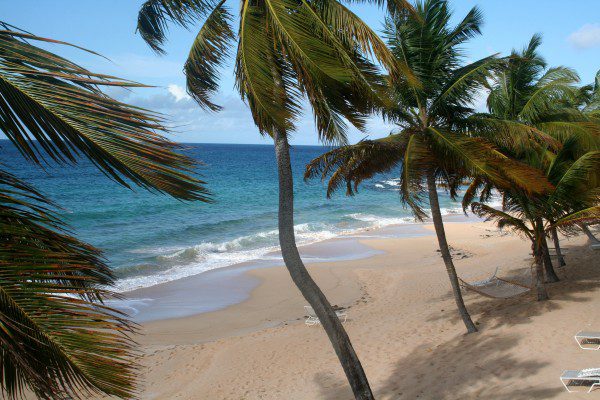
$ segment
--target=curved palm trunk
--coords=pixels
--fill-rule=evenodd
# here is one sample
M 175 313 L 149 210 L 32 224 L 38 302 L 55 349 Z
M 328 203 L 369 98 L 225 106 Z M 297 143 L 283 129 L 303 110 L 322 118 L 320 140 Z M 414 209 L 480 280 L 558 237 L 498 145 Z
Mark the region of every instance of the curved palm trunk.
M 590 230 L 585 224 L 580 224 L 580 226 L 581 228 L 588 238 L 588 240 L 594 244 L 600 244 L 600 240 L 597 239 Z
M 534 240 L 533 245 L 535 262 L 536 270 L 536 281 L 537 301 L 544 301 L 549 299 L 549 297 L 545 286 L 544 273 L 544 264 L 543 260 L 544 256 L 543 254 L 544 252 L 541 238 L 545 238 L 544 237 L 543 227 L 536 223 L 534 223 Z
M 374 399 L 367 379 L 361 364 L 347 334 L 328 300 L 309 274 L 300 257 L 295 241 L 293 207 L 293 180 L 288 143 L 286 135 L 281 133 L 275 133 L 274 137 L 279 181 L 279 238 L 283 259 L 292 279 L 304 297 L 313 308 L 327 334 L 343 368 L 356 399 L 365 400 Z
M 552 261 L 547 244 L 545 236 L 542 241 L 542 250 L 543 262 L 545 273 L 546 279 L 546 283 L 552 283 L 560 281 L 560 280 L 555 271 L 553 266 Z
M 561 248 L 560 246 L 560 242 L 557 230 L 555 227 L 551 228 L 551 233 L 557 256 L 560 268 L 566 265 L 566 263 L 562 254 Z
M 539 232 L 541 232 L 541 235 L 539 239 L 541 248 L 541 254 L 545 272 L 545 283 L 552 283 L 557 282 L 560 280 L 554 270 L 554 269 L 549 251 L 543 225 L 543 220 L 540 218 L 536 218 L 536 225 L 539 226 Z
M 467 329 L 468 333 L 473 333 L 478 331 L 471 318 L 463 300 L 461 291 L 457 275 L 447 243 L 436 187 L 434 173 L 428 173 L 427 180 L 429 199 L 433 222 L 437 237 L 441 254 L 450 280 L 455 301 L 460 315 Z

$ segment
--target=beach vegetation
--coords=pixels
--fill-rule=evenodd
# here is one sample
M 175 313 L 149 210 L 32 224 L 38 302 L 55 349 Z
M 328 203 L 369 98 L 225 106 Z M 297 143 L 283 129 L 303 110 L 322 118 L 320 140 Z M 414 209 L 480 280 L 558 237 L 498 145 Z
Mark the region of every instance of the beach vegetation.
M 550 186 L 540 173 L 522 163 L 510 159 L 484 138 L 491 126 L 486 121 L 475 118 L 472 103 L 504 61 L 495 54 L 465 65 L 462 47 L 470 38 L 480 34 L 482 16 L 478 8 L 472 8 L 456 26 L 450 26 L 451 13 L 447 0 L 429 0 L 417 3 L 417 13 L 388 18 L 385 30 L 388 44 L 395 57 L 411 71 L 422 85 L 417 87 L 404 79 L 389 78 L 390 106 L 383 111 L 384 116 L 399 127 L 388 136 L 375 140 L 364 140 L 356 144 L 336 148 L 315 159 L 307 166 L 305 177 L 328 179 L 327 196 L 344 186 L 348 195 L 352 195 L 362 181 L 381 173 L 398 169 L 400 200 L 411 209 L 418 221 L 427 217 L 423 202 L 428 201 L 442 257 L 447 270 L 458 311 L 469 333 L 478 331 L 464 304 L 459 282 L 446 237 L 437 192 L 438 188 L 448 189 L 452 198 L 457 198 L 459 188 L 469 178 L 481 176 L 503 187 L 520 187 L 531 193 L 547 191 Z M 496 132 L 501 136 L 508 136 L 509 128 L 497 123 L 502 129 Z
M 105 301 L 118 296 L 110 289 L 116 278 L 99 250 L 77 239 L 61 218 L 62 209 L 33 187 L 0 164 L 0 385 L 3 398 L 22 398 L 29 392 L 43 399 L 87 398 L 100 394 L 126 398 L 135 398 L 137 375 L 135 334 L 137 327 L 121 312 L 108 306 Z M 52 46 L 62 47 L 71 45 L 25 32 L 5 23 L 0 23 L 0 129 L 26 160 L 42 170 L 51 163 L 69 169 L 84 157 L 113 180 L 126 187 L 138 186 L 185 200 L 209 200 L 209 194 L 202 181 L 193 175 L 196 162 L 176 151 L 179 146 L 161 136 L 166 131 L 160 116 L 120 102 L 106 95 L 102 90 L 111 87 L 130 88 L 142 85 L 106 75 L 96 74 L 46 49 Z

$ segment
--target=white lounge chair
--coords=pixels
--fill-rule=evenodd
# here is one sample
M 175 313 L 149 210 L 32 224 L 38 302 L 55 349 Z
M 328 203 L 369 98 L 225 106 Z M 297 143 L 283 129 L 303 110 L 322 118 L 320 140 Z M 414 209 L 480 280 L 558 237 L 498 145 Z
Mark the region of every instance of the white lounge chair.
M 600 250 L 600 243 L 596 243 L 598 244 L 594 244 L 590 245 L 590 248 L 594 250 Z
M 579 331 L 574 337 L 580 348 L 587 350 L 600 350 L 600 332 L 591 332 Z
M 577 392 L 577 390 L 571 390 L 568 386 L 576 386 L 583 387 L 590 386 L 586 393 L 589 393 L 597 387 L 600 386 L 600 368 L 589 368 L 591 369 L 577 370 L 568 370 L 564 371 L 560 378 L 563 385 L 568 392 Z
M 304 306 L 305 312 L 307 313 L 307 317 L 305 321 L 305 325 L 312 326 L 320 323 L 320 321 L 316 314 L 314 310 L 311 306 Z M 346 322 L 347 318 L 347 314 L 345 311 L 341 310 L 337 310 L 336 312 L 335 310 L 336 315 L 342 322 Z

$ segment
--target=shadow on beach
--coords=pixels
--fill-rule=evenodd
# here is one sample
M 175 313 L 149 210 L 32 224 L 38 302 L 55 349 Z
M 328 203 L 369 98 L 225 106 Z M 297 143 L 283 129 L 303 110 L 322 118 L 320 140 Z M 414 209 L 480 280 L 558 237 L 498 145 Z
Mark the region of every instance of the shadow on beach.
M 485 298 L 469 292 L 464 293 L 468 308 L 479 325 L 481 333 L 472 335 L 459 335 L 445 342 L 435 342 L 423 333 L 423 344 L 397 360 L 390 374 L 383 382 L 376 380 L 371 381 L 377 399 L 489 399 L 510 400 L 541 399 L 557 397 L 565 390 L 557 384 L 550 386 L 533 378 L 550 364 L 541 357 L 530 356 L 525 360 L 515 357 L 515 347 L 527 346 L 531 339 L 510 330 L 519 325 L 531 323 L 533 318 L 551 312 L 560 310 L 570 303 L 584 303 L 594 300 L 590 294 L 600 289 L 600 270 L 597 255 L 587 246 L 571 246 L 566 268 L 556 268 L 562 281 L 547 286 L 552 300 L 544 302 L 535 302 L 535 292 L 515 298 L 504 300 Z M 330 375 L 316 374 L 314 379 L 320 390 L 322 399 L 333 400 L 352 399 L 352 394 L 345 381 L 341 382 Z M 422 323 L 426 324 L 441 320 L 448 320 L 455 324 L 462 324 L 455 309 L 448 309 L 444 312 L 432 315 Z M 453 300 L 449 291 L 446 295 L 429 300 L 432 305 L 444 300 Z
M 484 297 L 463 288 L 463 295 L 469 311 L 480 328 L 484 330 L 494 329 L 503 326 L 512 326 L 530 322 L 532 318 L 561 308 L 560 302 L 585 302 L 592 301 L 592 297 L 584 295 L 596 291 L 600 286 L 600 263 L 591 261 L 598 260 L 597 255 L 586 245 L 582 246 L 569 246 L 570 253 L 567 257 L 567 265 L 562 268 L 554 268 L 561 281 L 546 285 L 551 299 L 543 302 L 536 301 L 535 289 L 524 295 L 509 299 L 495 299 Z M 461 322 L 458 312 L 452 309 L 440 314 L 431 315 L 426 321 L 431 322 L 443 319 L 448 319 L 454 323 Z M 450 289 L 444 296 L 429 300 L 433 305 L 443 300 L 449 300 L 453 299 Z M 507 275 L 506 278 L 516 280 L 530 267 L 526 267 Z
M 377 399 L 439 399 L 490 398 L 502 400 L 514 400 L 538 398 L 550 398 L 560 392 L 562 388 L 533 388 L 525 384 L 519 386 L 507 385 L 505 381 L 512 379 L 525 379 L 543 368 L 546 364 L 534 360 L 520 361 L 509 355 L 511 349 L 521 340 L 515 335 L 503 336 L 491 335 L 485 336 L 474 335 L 455 338 L 449 342 L 434 344 L 425 344 L 398 360 L 388 378 L 383 383 L 372 385 Z M 332 382 L 332 378 L 319 373 L 314 379 L 321 389 L 321 398 L 329 400 L 351 399 L 351 395 L 345 382 Z

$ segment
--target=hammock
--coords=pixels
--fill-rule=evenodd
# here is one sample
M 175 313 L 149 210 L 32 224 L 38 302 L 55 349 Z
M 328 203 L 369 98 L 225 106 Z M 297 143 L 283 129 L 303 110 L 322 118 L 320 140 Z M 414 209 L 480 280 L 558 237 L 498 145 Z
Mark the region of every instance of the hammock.
M 492 298 L 501 299 L 506 299 L 515 297 L 528 292 L 533 288 L 520 283 L 500 278 L 497 275 L 499 268 L 496 268 L 496 270 L 492 276 L 484 280 L 470 283 L 459 278 L 462 287 L 466 289 L 471 290 L 481 295 Z

